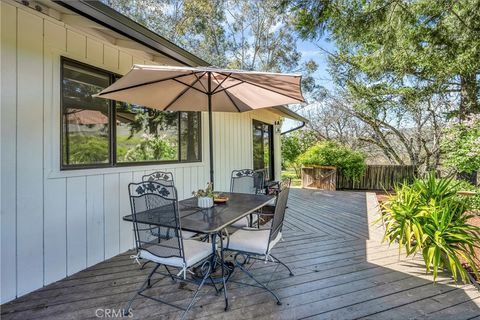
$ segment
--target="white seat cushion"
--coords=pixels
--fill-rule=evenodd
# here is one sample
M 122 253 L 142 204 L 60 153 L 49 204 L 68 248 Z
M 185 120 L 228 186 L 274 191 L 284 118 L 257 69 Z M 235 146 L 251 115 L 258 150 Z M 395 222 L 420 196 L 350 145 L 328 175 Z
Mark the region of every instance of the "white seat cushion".
M 269 242 L 270 230 L 246 230 L 242 229 L 237 231 L 231 235 L 229 240 L 228 247 L 229 250 L 249 252 L 261 255 L 265 255 L 268 254 L 267 249 Z M 281 238 L 281 232 L 279 232 L 276 238 L 270 243 L 269 252 L 274 246 Z
M 185 259 L 187 268 L 192 266 L 212 254 L 212 245 L 209 243 L 193 240 L 183 240 Z M 140 250 L 139 255 L 140 258 L 145 259 L 162 264 L 170 266 L 178 267 L 183 268 L 183 259 L 179 257 L 175 257 L 165 258 L 160 256 L 165 254 L 165 249 L 160 246 L 153 245 L 148 248 L 149 251 L 145 250 Z M 170 239 L 161 243 L 162 246 L 168 246 L 170 241 L 172 247 L 177 247 L 177 239 Z M 156 252 L 159 256 L 155 255 Z
M 249 216 L 245 216 L 231 225 L 233 227 L 237 228 L 250 227 L 249 220 Z M 258 218 L 258 215 L 256 214 L 252 214 L 253 221 L 252 224 L 253 225 L 257 222 Z
M 196 234 L 197 236 L 197 233 L 189 231 L 183 230 L 183 228 L 181 232 L 182 234 L 182 238 L 185 239 L 189 239 L 195 236 Z

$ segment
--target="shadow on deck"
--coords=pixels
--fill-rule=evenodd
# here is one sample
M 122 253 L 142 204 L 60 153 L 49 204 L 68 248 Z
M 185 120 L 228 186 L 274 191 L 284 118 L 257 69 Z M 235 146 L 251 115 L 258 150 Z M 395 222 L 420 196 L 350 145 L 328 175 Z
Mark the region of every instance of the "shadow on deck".
M 288 272 L 280 266 L 256 261 L 251 268 L 254 273 L 280 296 L 284 305 L 278 306 L 269 294 L 258 288 L 231 283 L 229 289 L 231 309 L 227 312 L 223 312 L 224 302 L 222 296 L 216 296 L 212 287 L 203 289 L 200 299 L 189 314 L 190 319 L 248 319 L 252 318 L 287 319 L 315 318 L 322 319 L 467 319 L 480 318 L 480 293 L 471 285 L 457 285 L 446 275 L 441 275 L 435 285 L 429 276 L 425 275 L 422 260 L 399 258 L 397 248 L 382 244 L 379 238 L 381 230 L 371 225 L 375 217 L 367 216 L 366 193 L 337 191 L 333 192 L 292 189 L 284 229 L 284 240 L 272 252 L 294 269 L 295 277 L 289 277 Z M 142 270 L 129 257 L 131 253 L 127 252 L 2 306 L 2 319 L 81 319 L 105 317 L 105 310 L 121 310 L 142 281 L 150 269 Z M 167 319 L 179 317 L 179 310 L 146 299 L 138 298 L 133 305 L 133 319 Z M 163 299 L 183 305 L 187 304 L 192 294 L 190 285 L 180 286 L 164 278 L 149 292 L 161 295 Z M 236 273 L 236 280 L 246 280 L 242 274 Z

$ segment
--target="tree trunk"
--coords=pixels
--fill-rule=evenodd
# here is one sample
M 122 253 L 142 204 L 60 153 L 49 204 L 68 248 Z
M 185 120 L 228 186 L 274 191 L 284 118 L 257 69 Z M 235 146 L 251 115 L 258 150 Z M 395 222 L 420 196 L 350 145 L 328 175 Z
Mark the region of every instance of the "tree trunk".
M 187 148 L 187 160 L 190 161 L 195 160 L 197 159 L 196 152 L 195 143 L 196 127 L 194 121 L 194 117 L 195 113 L 191 112 L 187 113 L 187 136 L 186 140 Z
M 459 117 L 460 121 L 465 120 L 467 116 L 471 113 L 480 113 L 480 108 L 479 101 L 477 101 L 479 90 L 479 86 L 477 82 L 476 75 L 475 73 L 465 75 L 461 75 L 461 87 L 460 98 Z M 459 172 L 457 176 L 458 179 L 465 180 L 471 182 L 472 184 L 476 184 L 477 174 L 476 172 L 470 173 L 463 172 Z
M 476 78 L 476 73 L 471 73 L 473 74 L 461 75 L 460 105 L 459 110 L 459 119 L 464 120 L 468 114 L 472 113 L 476 113 L 480 112 L 480 108 L 479 103 L 477 99 L 479 88 Z

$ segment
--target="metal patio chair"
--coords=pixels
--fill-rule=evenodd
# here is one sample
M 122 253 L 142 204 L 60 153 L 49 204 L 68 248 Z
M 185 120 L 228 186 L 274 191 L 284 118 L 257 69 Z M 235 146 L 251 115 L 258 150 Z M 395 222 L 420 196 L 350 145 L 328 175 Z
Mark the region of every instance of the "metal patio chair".
M 137 252 L 136 258 L 146 259 L 156 264 L 142 285 L 128 303 L 125 313 L 129 312 L 134 299 L 139 295 L 184 310 L 182 320 L 194 304 L 199 291 L 208 278 L 214 284 L 211 276 L 211 263 L 214 250 L 212 244 L 195 240 L 183 239 L 179 215 L 177 192 L 174 186 L 155 181 L 145 181 L 138 183 L 129 183 L 129 192 L 134 229 L 135 241 Z M 188 306 L 184 308 L 175 304 L 144 293 L 164 277 L 153 282 L 153 276 L 157 274 L 169 277 L 173 280 L 179 280 L 197 284 L 198 286 Z M 191 268 L 199 266 L 201 273 L 201 278 L 194 280 L 187 277 Z M 166 227 L 159 230 L 166 230 L 157 236 L 152 233 L 152 229 L 157 229 L 156 224 Z M 163 265 L 166 272 L 157 271 Z M 172 272 L 169 268 L 176 269 L 178 273 Z M 140 223 L 146 220 L 150 223 Z
M 230 192 L 241 193 L 256 194 L 260 194 L 264 192 L 264 171 L 260 170 L 244 169 L 238 170 L 233 170 L 231 174 Z M 251 226 L 258 220 L 258 213 L 257 213 L 241 219 L 233 224 L 232 227 L 236 228 L 240 228 L 244 227 Z
M 142 181 L 158 181 L 165 185 L 173 186 L 175 185 L 174 180 L 173 173 L 169 172 L 159 171 L 157 171 L 152 173 L 142 176 Z
M 281 239 L 282 235 L 281 233 L 283 225 L 288 198 L 290 183 L 290 179 L 286 179 L 280 183 L 280 190 L 276 199 L 275 210 L 270 228 L 266 229 L 261 229 L 247 228 L 241 229 L 232 234 L 227 241 L 226 250 L 237 253 L 234 256 L 235 265 L 252 279 L 260 286 L 272 294 L 277 299 L 277 304 L 282 304 L 277 295 L 265 285 L 255 278 L 253 274 L 244 266 L 251 259 L 270 261 L 283 265 L 289 272 L 291 277 L 294 275 L 290 268 L 280 260 L 271 254 L 272 249 Z M 243 256 L 243 260 L 239 259 Z
M 233 170 L 231 174 L 230 192 L 254 194 L 258 194 L 263 192 L 264 182 L 264 172 L 261 170 L 243 169 L 238 170 Z
M 142 176 L 142 181 L 155 181 L 160 182 L 165 185 L 171 186 L 175 186 L 174 178 L 173 173 L 164 171 L 157 171 L 155 172 Z M 197 234 L 189 231 L 183 230 L 182 235 L 184 239 L 190 239 L 196 236 Z

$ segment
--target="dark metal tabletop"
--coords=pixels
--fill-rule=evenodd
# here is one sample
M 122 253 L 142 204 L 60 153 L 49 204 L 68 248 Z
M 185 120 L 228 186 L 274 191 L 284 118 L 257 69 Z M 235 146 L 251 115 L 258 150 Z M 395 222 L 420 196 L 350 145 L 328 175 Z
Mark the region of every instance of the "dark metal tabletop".
M 226 203 L 222 204 L 215 204 L 213 208 L 205 209 L 197 208 L 197 198 L 189 198 L 179 202 L 179 211 L 181 228 L 192 232 L 209 234 L 218 232 L 244 217 L 254 212 L 269 203 L 275 197 L 271 195 L 262 195 L 235 193 L 221 193 L 225 195 L 230 199 Z M 153 225 L 164 226 L 162 219 L 161 208 L 136 213 L 136 218 L 137 222 Z M 133 221 L 133 215 L 127 215 L 122 218 L 127 221 Z

